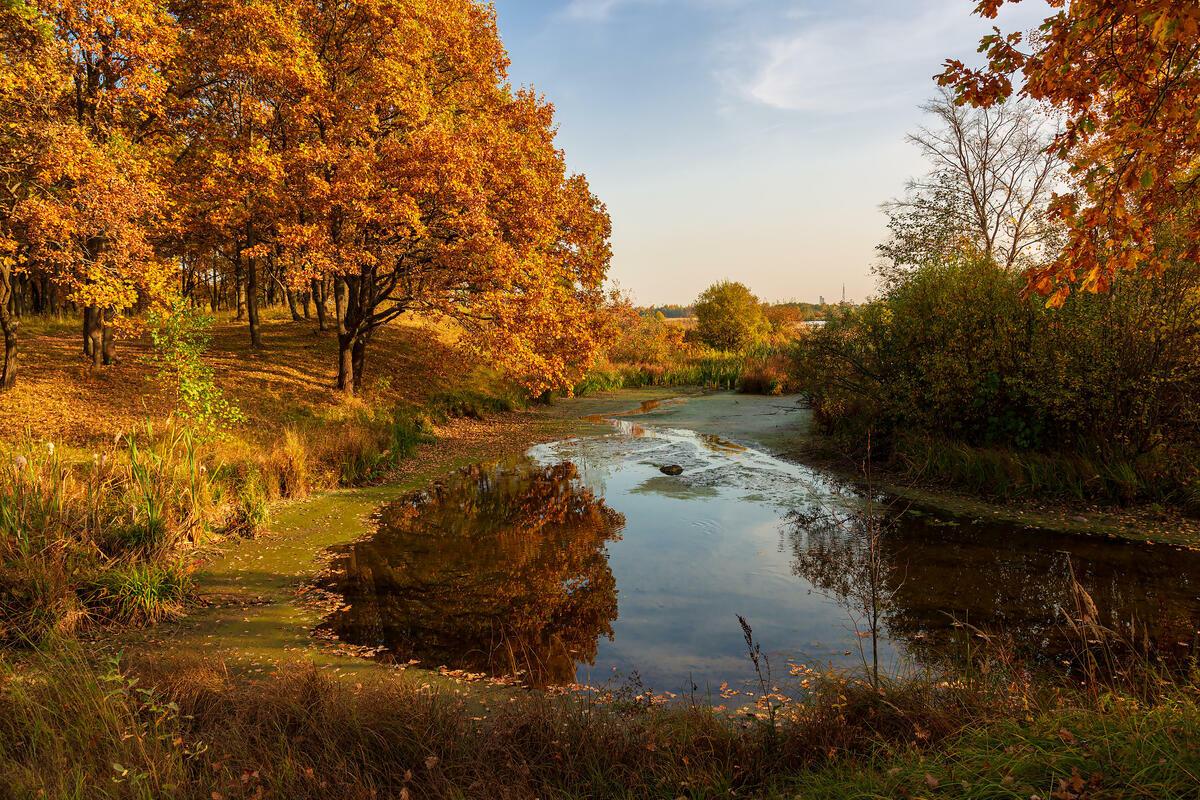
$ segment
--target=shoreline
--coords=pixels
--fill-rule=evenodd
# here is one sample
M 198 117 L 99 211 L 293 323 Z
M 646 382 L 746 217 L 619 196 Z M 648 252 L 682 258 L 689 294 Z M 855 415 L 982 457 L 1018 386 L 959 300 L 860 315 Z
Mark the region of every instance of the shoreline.
M 260 675 L 302 658 L 321 668 L 348 675 L 391 670 L 354 647 L 315 636 L 313 631 L 337 600 L 312 590 L 313 582 L 325 566 L 328 549 L 371 534 L 371 516 L 380 506 L 463 466 L 519 453 L 536 444 L 607 430 L 606 416 L 694 428 L 703 432 L 716 432 L 775 452 L 786 459 L 833 472 L 840 479 L 855 481 L 854 476 L 823 459 L 809 457 L 801 441 L 811 435 L 795 426 L 788 397 L 777 403 L 756 397 L 764 412 L 740 418 L 740 429 L 725 426 L 733 417 L 719 406 L 706 425 L 688 418 L 688 403 L 666 404 L 647 411 L 638 404 L 678 397 L 698 396 L 692 389 L 625 390 L 557 401 L 552 405 L 490 415 L 484 420 L 457 419 L 446 424 L 435 441 L 419 445 L 414 454 L 372 485 L 327 491 L 275 504 L 267 531 L 254 539 L 226 539 L 207 553 L 194 574 L 197 594 L 184 617 L 149 627 L 101 631 L 92 638 L 104 651 L 130 648 L 154 653 L 179 648 L 222 659 L 235 671 Z M 885 477 L 881 489 L 935 515 L 1008 523 L 1034 534 L 1042 531 L 1144 542 L 1148 540 L 1095 527 L 1094 516 L 1085 522 L 1036 514 L 1026 505 L 999 506 L 985 501 L 891 483 Z M 746 396 L 725 393 L 705 396 L 733 411 Z M 411 670 L 425 680 L 441 680 L 436 665 L 422 665 Z M 449 681 L 460 688 L 464 681 Z
M 370 486 L 331 490 L 275 504 L 267 530 L 253 539 L 226 539 L 207 552 L 195 571 L 196 597 L 182 618 L 139 629 L 112 629 L 98 633 L 93 639 L 102 651 L 120 651 L 127 648 L 156 654 L 165 649 L 182 649 L 223 659 L 232 670 L 253 674 L 270 673 L 287 662 L 305 659 L 324 669 L 351 674 L 380 670 L 381 664 L 354 654 L 353 649 L 312 636 L 324 613 L 319 600 L 305 591 L 323 567 L 328 548 L 353 541 L 371 532 L 371 516 L 380 506 L 466 465 L 521 452 L 536 444 L 568 438 L 604 428 L 583 417 L 620 410 L 643 400 L 659 399 L 679 393 L 666 390 L 624 390 L 599 396 L 561 400 L 550 406 L 493 414 L 483 420 L 455 419 L 442 428 L 434 441 L 419 445 L 413 455 Z M 414 669 L 426 679 L 439 676 L 435 669 Z
M 934 482 L 907 481 L 893 470 L 876 468 L 875 482 L 878 489 L 913 510 L 957 520 L 976 520 L 1009 524 L 1035 534 L 1040 531 L 1095 538 L 1114 539 L 1149 545 L 1162 544 L 1196 550 L 1200 549 L 1200 520 L 1188 517 L 1173 509 L 1156 509 L 1146 503 L 1124 507 L 1033 498 L 1022 498 L 999 501 Z M 822 435 L 808 432 L 780 455 L 827 471 L 862 488 L 863 477 L 849 466 L 849 457 L 832 448 Z

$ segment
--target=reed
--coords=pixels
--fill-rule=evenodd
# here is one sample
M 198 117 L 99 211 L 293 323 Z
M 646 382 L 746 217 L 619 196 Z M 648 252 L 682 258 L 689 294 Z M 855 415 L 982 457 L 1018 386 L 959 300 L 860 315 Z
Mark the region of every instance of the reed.
M 1076 453 L 1050 454 L 1001 448 L 974 447 L 959 441 L 906 433 L 896 439 L 893 456 L 908 479 L 929 481 L 964 489 L 982 496 L 1003 499 L 1026 497 L 1041 497 L 1126 504 L 1141 500 L 1163 499 L 1163 485 L 1154 479 L 1160 469 L 1148 459 L 1140 463 L 1098 460 Z M 1173 483 L 1164 488 L 1171 490 Z

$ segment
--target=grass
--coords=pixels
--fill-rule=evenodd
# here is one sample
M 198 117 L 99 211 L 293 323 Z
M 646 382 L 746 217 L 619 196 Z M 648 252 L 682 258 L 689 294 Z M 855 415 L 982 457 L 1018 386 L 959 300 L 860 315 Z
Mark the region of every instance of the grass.
M 779 708 L 772 726 L 761 713 L 732 716 L 697 702 L 658 704 L 629 693 L 598 700 L 519 692 L 471 700 L 447 688 L 434 688 L 404 672 L 384 672 L 353 682 L 299 663 L 253 682 L 233 675 L 220 662 L 190 657 L 95 665 L 73 646 L 36 653 L 23 663 L 0 667 L 0 780 L 13 797 L 84 798 L 413 798 L 873 797 L 1090 798 L 1194 796 L 1200 761 L 1200 710 L 1194 681 L 1162 681 L 1152 697 L 1120 688 L 1030 684 L 1019 671 L 997 671 L 965 681 L 927 674 L 884 683 L 878 690 L 848 675 L 807 673 L 808 696 Z
M 291 322 L 284 308 L 263 309 L 263 350 L 250 349 L 245 322 L 230 321 L 224 311 L 211 330 L 212 340 L 204 361 L 213 368 L 215 382 L 248 418 L 234 433 L 237 440 L 257 449 L 271 449 L 285 426 L 292 425 L 308 436 L 310 428 L 344 424 L 363 408 L 424 407 L 435 393 L 471 386 L 487 391 L 495 385 L 478 358 L 457 343 L 458 332 L 442 324 L 417 317 L 385 327 L 373 341 L 368 357 L 365 389 L 357 399 L 347 400 L 334 388 L 337 362 L 336 337 L 332 332 L 317 334 L 315 323 Z M 175 400 L 173 389 L 156 379 L 148 336 L 120 341 L 117 365 L 94 371 L 81 355 L 77 320 L 31 317 L 22 322 L 22 371 L 19 383 L 0 402 L 0 439 L 15 441 L 27 431 L 61 446 L 92 447 L 121 433 L 141 429 L 148 418 L 161 425 L 171 413 Z
M 916 435 L 904 435 L 896 442 L 894 458 L 900 462 L 908 476 L 964 488 L 977 494 L 1002 499 L 1025 497 L 1048 497 L 1079 501 L 1092 501 L 1127 504 L 1146 497 L 1152 492 L 1156 470 L 1149 464 L 1097 461 L 1078 454 L 1047 454 L 1030 451 L 975 447 L 959 442 Z
M 186 599 L 192 588 L 188 570 L 183 564 L 144 562 L 131 562 L 113 566 L 100 572 L 95 580 L 94 595 L 88 599 L 90 605 L 103 611 L 105 618 L 119 623 L 138 625 L 153 624 L 183 613 Z
M 712 355 L 696 358 L 682 358 L 676 363 L 666 365 L 652 364 L 629 364 L 600 367 L 591 371 L 575 389 L 576 394 L 582 396 L 596 392 L 639 388 L 692 386 L 730 390 L 736 388 L 742 365 L 742 358 L 737 355 Z
M 83 461 L 50 443 L 39 444 L 29 439 L 0 453 L 0 641 L 37 640 L 51 633 L 68 633 L 93 618 L 125 622 L 152 622 L 178 611 L 183 577 L 177 554 L 203 541 L 220 519 L 220 492 L 193 439 L 186 431 L 148 427 L 140 434 L 129 434 Z
M 575 395 L 584 396 L 598 392 L 637 388 L 690 386 L 755 394 L 779 394 L 793 390 L 786 371 L 786 354 L 776 347 L 761 347 L 746 353 L 728 353 L 699 349 L 678 352 L 671 361 L 664 363 L 641 363 L 603 364 L 590 371 L 575 388 Z
M 914 749 L 891 754 L 885 750 L 864 761 L 810 773 L 789 782 L 781 795 L 809 800 L 894 797 L 947 796 L 980 800 L 1039 797 L 1072 800 L 1136 797 L 1171 798 L 1195 797 L 1200 778 L 1200 712 L 1193 699 L 1170 698 L 1151 708 L 1134 707 L 1124 710 L 1066 709 L 1041 713 L 1024 722 L 1010 720 L 972 727 L 931 752 Z

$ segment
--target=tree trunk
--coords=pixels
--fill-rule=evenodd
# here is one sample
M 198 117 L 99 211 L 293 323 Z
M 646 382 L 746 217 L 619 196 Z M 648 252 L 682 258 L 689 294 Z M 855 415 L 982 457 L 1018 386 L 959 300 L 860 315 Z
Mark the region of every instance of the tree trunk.
M 43 276 L 41 280 L 42 282 L 42 294 L 45 299 L 45 310 L 52 314 L 59 314 L 63 313 L 63 305 L 60 299 L 58 287 L 51 283 L 48 276 Z
M 287 301 L 292 320 L 295 322 L 303 322 L 304 318 L 299 313 L 297 301 L 295 293 L 292 289 L 286 287 L 285 292 Z
M 95 326 L 95 322 L 96 308 L 89 306 L 84 308 L 83 312 L 82 333 L 82 340 L 83 352 L 87 357 L 92 357 L 94 352 L 92 333 Z
M 245 308 L 243 287 L 244 283 L 243 269 L 241 265 L 240 256 L 238 254 L 238 262 L 235 271 L 235 294 L 236 312 L 235 321 L 241 321 L 245 319 Z
M 362 388 L 365 360 L 365 351 L 369 341 L 370 335 L 367 331 L 355 338 L 352 349 L 353 384 L 355 392 L 361 392 Z
M 339 355 L 337 388 L 348 397 L 354 397 L 357 380 L 354 368 L 354 352 L 356 348 L 356 337 L 351 334 L 338 332 Z
M 251 345 L 254 348 L 261 348 L 262 344 L 257 293 L 257 270 L 254 258 L 247 258 L 246 265 L 247 286 L 246 291 L 246 306 L 249 325 Z
M 112 322 L 115 315 L 113 308 L 107 308 L 100 313 L 101 327 L 102 353 L 102 363 L 107 366 L 116 363 L 115 348 L 115 340 Z
M 85 352 L 91 357 L 93 366 L 98 367 L 103 364 L 103 322 L 101 309 L 90 305 L 85 311 L 84 321 L 85 331 Z
M 313 279 L 311 282 L 312 295 L 318 321 L 318 330 L 323 332 L 327 329 L 326 314 L 326 292 L 324 280 L 320 281 Z
M 11 388 L 15 384 L 17 373 L 17 335 L 19 321 L 13 312 L 13 278 L 10 266 L 0 265 L 0 330 L 2 330 L 4 341 L 4 356 L 2 366 L 0 366 L 0 390 Z
M 345 311 L 344 312 L 346 290 L 344 280 L 340 277 L 334 279 L 334 292 L 335 320 L 340 333 L 344 325 Z
M 340 277 L 335 279 L 335 309 L 337 321 L 339 356 L 337 387 L 348 397 L 353 397 L 355 390 L 355 382 L 353 353 L 357 337 L 357 320 L 348 320 L 353 299 L 352 293 L 347 285 L 346 279 Z
M 311 295 L 308 291 L 301 293 L 300 298 L 299 297 L 302 306 L 303 316 L 305 320 L 311 320 L 311 312 L 310 307 Z

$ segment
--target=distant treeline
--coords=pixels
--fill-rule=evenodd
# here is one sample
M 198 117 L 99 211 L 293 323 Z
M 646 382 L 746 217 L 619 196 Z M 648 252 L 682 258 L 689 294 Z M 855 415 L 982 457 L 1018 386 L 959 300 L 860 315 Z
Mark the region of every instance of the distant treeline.
M 775 303 L 765 303 L 764 306 L 770 309 L 787 310 L 799 321 L 822 320 L 828 319 L 830 312 L 838 305 L 825 303 L 823 299 L 816 303 L 794 301 Z M 689 318 L 695 315 L 693 305 L 668 304 L 643 308 L 641 312 L 652 315 L 658 313 L 669 319 L 680 319 Z

